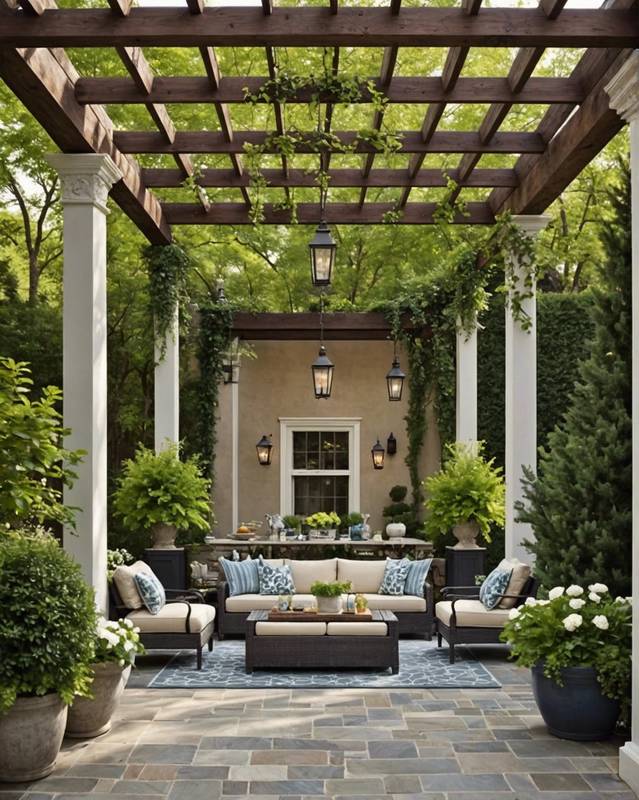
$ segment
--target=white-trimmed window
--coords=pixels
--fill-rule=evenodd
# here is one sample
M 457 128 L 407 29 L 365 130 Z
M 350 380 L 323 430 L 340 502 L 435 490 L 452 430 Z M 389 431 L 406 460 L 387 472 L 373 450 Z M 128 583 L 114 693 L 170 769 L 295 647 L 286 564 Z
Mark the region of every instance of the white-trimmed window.
M 320 511 L 335 511 L 341 516 L 351 511 L 359 510 L 360 497 L 359 474 L 359 434 L 360 418 L 280 418 L 281 467 L 281 513 L 305 516 Z

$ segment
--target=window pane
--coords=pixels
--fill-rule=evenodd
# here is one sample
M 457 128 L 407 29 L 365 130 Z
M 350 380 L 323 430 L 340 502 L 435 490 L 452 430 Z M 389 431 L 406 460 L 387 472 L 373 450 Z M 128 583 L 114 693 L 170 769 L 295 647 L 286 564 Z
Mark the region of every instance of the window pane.
M 305 516 L 321 511 L 326 512 L 335 511 L 341 516 L 347 514 L 349 505 L 348 499 L 349 480 L 348 476 L 295 476 L 294 481 L 294 514 Z
M 349 435 L 345 432 L 321 431 L 295 431 L 293 435 L 293 468 L 297 470 L 333 470 L 337 469 L 344 470 L 349 469 Z

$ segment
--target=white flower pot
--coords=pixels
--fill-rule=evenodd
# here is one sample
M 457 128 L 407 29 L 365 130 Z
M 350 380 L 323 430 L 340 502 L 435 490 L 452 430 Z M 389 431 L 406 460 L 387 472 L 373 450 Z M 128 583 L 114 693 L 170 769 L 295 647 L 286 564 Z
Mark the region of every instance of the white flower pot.
M 342 596 L 337 596 L 335 597 L 317 597 L 318 613 L 335 614 L 340 613 L 342 609 Z
M 398 538 L 405 537 L 406 533 L 406 524 L 399 522 L 394 523 L 389 523 L 386 527 L 386 533 L 389 538 Z
M 131 673 L 131 666 L 123 667 L 113 662 L 93 664 L 94 678 L 91 688 L 93 698 L 76 697 L 69 711 L 65 736 L 73 738 L 92 738 L 107 732 L 111 726 L 111 719 L 118 705 L 123 691 Z

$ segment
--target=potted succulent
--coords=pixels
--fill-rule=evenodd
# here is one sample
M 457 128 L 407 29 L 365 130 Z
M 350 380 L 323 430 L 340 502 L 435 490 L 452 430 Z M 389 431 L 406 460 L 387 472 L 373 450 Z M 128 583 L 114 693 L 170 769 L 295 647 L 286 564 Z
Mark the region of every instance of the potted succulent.
M 541 714 L 550 732 L 557 737 L 578 740 L 596 740 L 608 737 L 613 733 L 619 718 L 627 722 L 630 700 L 631 672 L 631 598 L 611 598 L 605 584 L 595 582 L 586 589 L 577 585 L 553 588 L 545 600 L 528 599 L 525 605 L 511 610 L 501 638 L 512 647 L 512 656 L 519 665 L 531 668 L 534 695 Z
M 210 531 L 210 481 L 202 476 L 198 458 L 194 456 L 182 462 L 179 457 L 179 447 L 173 444 L 156 453 L 142 446 L 138 448 L 134 459 L 126 460 L 114 497 L 114 509 L 125 525 L 134 530 L 151 530 L 153 534 L 153 548 L 158 549 L 174 549 L 177 530 L 196 529 L 202 531 Z
M 425 527 L 427 534 L 434 538 L 451 530 L 457 539 L 456 549 L 474 549 L 478 547 L 476 540 L 480 532 L 489 543 L 491 524 L 503 526 L 505 519 L 505 487 L 501 468 L 494 466 L 494 459 L 485 460 L 482 454 L 483 443 L 479 442 L 472 445 L 458 443 L 448 446 L 448 455 L 440 471 L 428 477 L 424 482 L 427 498 L 426 502 L 427 516 Z
M 91 665 L 93 678 L 90 689 L 91 696 L 77 696 L 69 708 L 65 735 L 72 738 L 92 738 L 107 732 L 111 726 L 111 719 L 116 709 L 123 691 L 128 681 L 136 655 L 144 653 L 144 648 L 140 642 L 139 631 L 130 620 L 109 621 L 99 618 L 95 634 L 95 656 Z
M 342 610 L 342 595 L 348 593 L 351 589 L 351 582 L 329 582 L 327 583 L 316 581 L 310 586 L 310 592 L 317 599 L 318 612 L 327 614 L 338 613 Z
M 83 580 L 80 567 L 59 545 L 53 537 L 44 532 L 8 531 L 0 535 L 0 757 L 0 782 L 19 782 L 36 780 L 47 775 L 53 770 L 65 730 L 68 705 L 76 695 L 85 695 L 90 691 L 91 665 L 94 658 L 96 615 L 93 590 Z

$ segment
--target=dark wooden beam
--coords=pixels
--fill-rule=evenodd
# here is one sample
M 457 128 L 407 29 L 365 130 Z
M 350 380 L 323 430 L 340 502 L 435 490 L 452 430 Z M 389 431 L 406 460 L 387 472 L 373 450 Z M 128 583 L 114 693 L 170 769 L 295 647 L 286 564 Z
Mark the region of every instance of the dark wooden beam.
M 157 198 L 144 186 L 138 165 L 133 159 L 122 154 L 113 143 L 111 121 L 101 107 L 79 106 L 74 98 L 74 82 L 78 76 L 70 61 L 63 52 L 41 49 L 22 52 L 4 49 L 0 51 L 0 77 L 48 133 L 57 146 L 64 152 L 93 152 L 109 155 L 124 177 L 110 190 L 114 200 L 152 243 L 165 244 L 171 242 L 171 232 Z
M 263 313 L 235 312 L 233 316 L 232 335 L 245 340 L 281 340 L 318 341 L 320 332 L 320 314 L 305 312 L 297 313 Z M 361 313 L 325 313 L 322 318 L 322 325 L 325 339 L 330 341 L 343 340 L 389 340 L 392 328 L 385 314 L 377 312 L 363 312 Z M 410 322 L 406 320 L 405 329 L 410 329 Z
M 457 78 L 464 62 L 457 56 L 443 77 L 391 77 L 397 56 L 397 47 L 385 48 L 382 75 L 371 79 L 378 91 L 383 91 L 390 104 L 456 103 L 491 103 L 495 102 L 537 104 L 579 103 L 585 95 L 580 82 L 570 78 L 529 77 L 537 62 L 526 61 L 527 73 L 520 69 L 518 55 L 511 71 L 512 78 Z M 152 77 L 148 84 L 120 77 L 80 78 L 76 92 L 77 102 L 91 104 L 141 104 L 149 102 L 164 103 L 245 103 L 246 89 L 253 94 L 257 93 L 267 79 L 262 77 L 220 77 L 218 68 L 211 63 L 211 48 L 208 48 L 207 77 Z M 313 89 L 301 89 L 286 102 L 306 104 L 312 100 Z M 362 82 L 361 103 L 370 103 L 371 98 L 366 82 Z M 322 95 L 319 101 L 328 103 L 336 99 L 330 95 Z M 135 53 L 141 48 L 117 48 Z M 267 53 L 272 53 L 273 48 L 267 48 Z
M 162 208 L 170 224 L 190 225 L 215 224 L 247 225 L 252 224 L 248 211 L 244 204 L 230 203 L 211 204 L 207 213 L 198 204 L 165 203 Z M 395 203 L 367 203 L 362 207 L 357 203 L 329 203 L 325 209 L 325 220 L 332 224 L 384 224 L 386 215 L 396 210 Z M 434 215 L 439 207 L 437 203 L 411 203 L 406 206 L 396 224 L 410 224 L 427 225 L 434 224 Z M 468 203 L 466 215 L 458 214 L 453 222 L 457 224 L 494 224 L 494 216 L 487 203 Z M 264 210 L 264 224 L 291 224 L 291 212 L 266 203 Z M 297 219 L 299 224 L 316 224 L 320 216 L 320 204 L 302 204 L 297 205 Z
M 248 131 L 236 132 L 233 142 L 227 142 L 221 133 L 213 132 L 178 132 L 173 143 L 168 143 L 161 134 L 143 131 L 137 132 L 121 131 L 114 134 L 115 142 L 122 152 L 137 153 L 242 153 L 244 144 L 263 144 L 268 136 L 264 131 Z M 544 143 L 538 133 L 499 132 L 489 143 L 482 143 L 478 133 L 449 131 L 436 132 L 428 143 L 423 142 L 420 134 L 413 131 L 402 132 L 402 147 L 400 153 L 464 153 L 468 152 L 487 153 L 541 153 L 544 149 Z M 357 132 L 342 132 L 334 132 L 347 146 L 357 140 Z M 317 150 L 302 140 L 296 149 L 297 153 L 314 154 Z M 359 142 L 354 152 L 359 153 L 377 152 L 371 145 Z M 278 150 L 271 146 L 266 152 L 278 155 Z
M 636 47 L 639 36 L 639 16 L 633 10 L 569 9 L 552 21 L 540 9 L 520 8 L 488 8 L 476 17 L 460 13 L 459 9 L 431 7 L 406 8 L 396 16 L 381 8 L 341 8 L 339 15 L 332 15 L 329 9 L 316 7 L 276 8 L 267 18 L 254 7 L 205 7 L 203 14 L 191 15 L 186 8 L 133 8 L 128 17 L 119 19 L 106 8 L 51 9 L 38 18 L 16 13 L 5 13 L 0 31 L 0 46 L 10 47 L 189 46 L 253 46 L 322 47 L 326 46 L 485 47 Z

